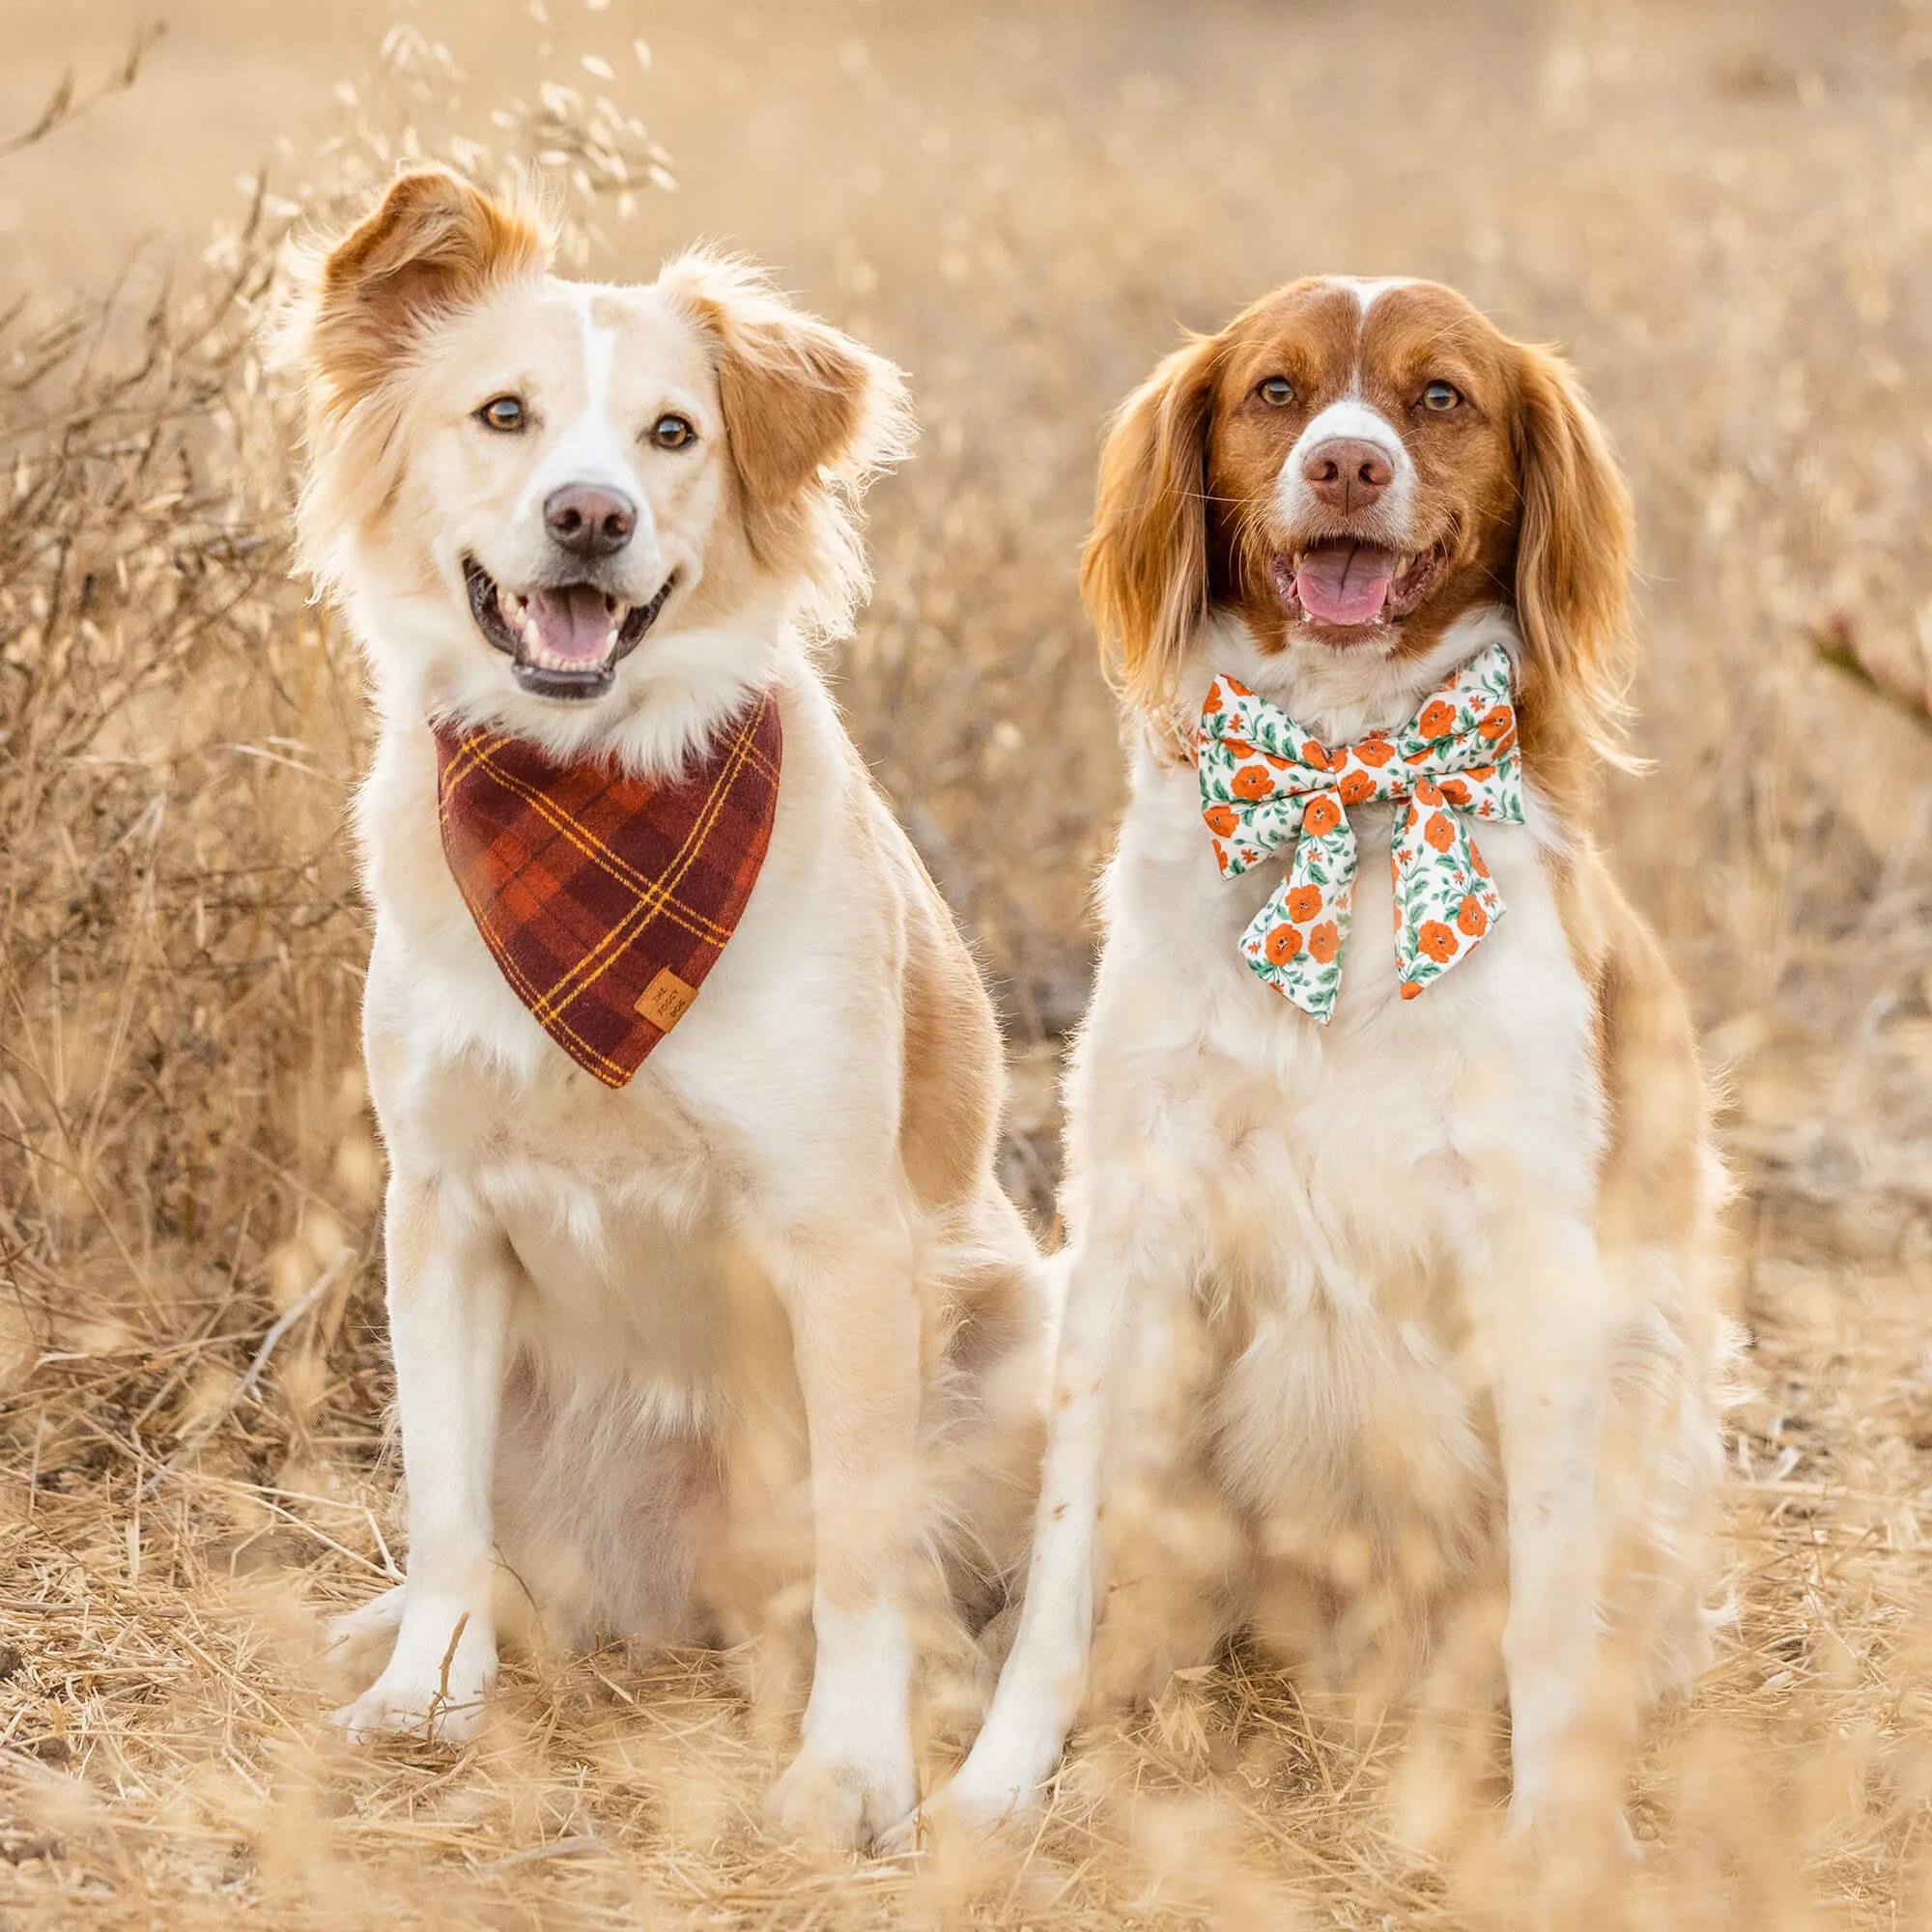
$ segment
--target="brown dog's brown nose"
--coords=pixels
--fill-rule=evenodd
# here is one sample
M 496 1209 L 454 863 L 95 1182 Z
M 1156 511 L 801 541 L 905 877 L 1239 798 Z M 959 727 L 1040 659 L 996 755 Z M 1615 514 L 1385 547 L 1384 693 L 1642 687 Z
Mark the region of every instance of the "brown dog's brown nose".
M 1327 506 L 1348 513 L 1365 509 L 1374 504 L 1392 481 L 1393 471 L 1387 452 L 1374 442 L 1356 439 L 1329 439 L 1309 451 L 1302 465 L 1302 474 L 1318 498 Z
M 629 498 L 614 491 L 583 484 L 570 484 L 557 489 L 545 501 L 545 519 L 553 539 L 563 549 L 585 559 L 611 555 L 629 543 L 636 527 L 636 506 Z

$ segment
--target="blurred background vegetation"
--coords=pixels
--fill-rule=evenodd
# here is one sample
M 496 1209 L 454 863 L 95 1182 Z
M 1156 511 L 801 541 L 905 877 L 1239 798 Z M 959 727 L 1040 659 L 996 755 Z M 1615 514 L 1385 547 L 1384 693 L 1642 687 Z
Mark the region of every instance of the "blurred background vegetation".
M 544 0 L 537 6 L 179 0 L 158 42 L 128 0 L 13 1 L 0 98 L 0 1909 L 20 1921 L 432 1923 L 1518 1923 L 1774 1926 L 1932 1923 L 1926 1519 L 1932 1507 L 1932 9 L 1919 0 Z M 1183 327 L 1209 328 L 1265 287 L 1319 270 L 1437 276 L 1577 361 L 1629 466 L 1642 525 L 1645 776 L 1611 787 L 1601 832 L 1687 980 L 1727 1089 L 1738 1304 L 1753 1342 L 1731 1457 L 1741 1618 L 1698 1703 L 1656 1727 L 1634 1806 L 1652 1857 L 1564 1908 L 1508 1889 L 1486 1859 L 1406 1847 L 1384 1804 L 1399 1731 L 1359 1734 L 1240 1660 L 1089 1742 L 1039 1841 L 969 1869 L 851 1877 L 764 1846 L 753 1821 L 781 1736 L 700 1659 L 530 1660 L 512 1670 L 498 1729 L 476 1750 L 349 1760 L 317 1748 L 316 1617 L 394 1574 L 374 1146 L 354 1034 L 365 932 L 343 819 L 365 736 L 354 653 L 287 575 L 288 420 L 254 346 L 286 226 L 327 217 L 410 152 L 548 174 L 571 208 L 578 272 L 629 279 L 700 234 L 768 260 L 786 288 L 908 368 L 923 433 L 918 459 L 873 497 L 878 592 L 836 671 L 856 735 L 975 941 L 1007 1017 L 1016 1088 L 1007 1173 L 1045 1224 L 1057 1162 L 1053 1072 L 1092 970 L 1087 894 L 1121 801 L 1117 733 L 1074 588 L 1100 421 Z

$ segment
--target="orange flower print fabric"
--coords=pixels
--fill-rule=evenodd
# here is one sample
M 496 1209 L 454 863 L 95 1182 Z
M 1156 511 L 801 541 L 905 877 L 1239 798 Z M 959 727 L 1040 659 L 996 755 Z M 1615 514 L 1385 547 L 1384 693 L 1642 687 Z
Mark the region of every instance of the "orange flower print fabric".
M 1349 937 L 1358 850 L 1345 808 L 1373 801 L 1398 801 L 1391 840 L 1398 974 L 1403 999 L 1412 998 L 1474 949 L 1505 907 L 1470 835 L 1468 819 L 1523 823 L 1521 776 L 1507 654 L 1493 645 L 1458 669 L 1403 728 L 1341 748 L 1321 746 L 1282 710 L 1226 675 L 1215 678 L 1202 714 L 1197 755 L 1204 814 L 1222 873 L 1231 878 L 1261 863 L 1293 838 L 1297 840 L 1289 873 L 1242 936 L 1241 952 L 1260 978 L 1324 1025 L 1332 1015 Z

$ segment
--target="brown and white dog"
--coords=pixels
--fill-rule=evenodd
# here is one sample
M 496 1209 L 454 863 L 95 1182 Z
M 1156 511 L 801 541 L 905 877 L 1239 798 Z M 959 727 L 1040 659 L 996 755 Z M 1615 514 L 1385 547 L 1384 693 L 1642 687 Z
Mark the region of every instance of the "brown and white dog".
M 807 1580 L 817 1647 L 800 1753 L 772 1794 L 781 1827 L 862 1845 L 916 1801 L 909 1720 L 923 1579 L 943 1574 L 959 1613 L 983 1619 L 1023 1548 L 1039 1452 L 1050 1293 L 1034 1244 L 992 1173 L 1002 1058 L 990 1005 L 952 920 L 843 731 L 810 647 L 841 630 L 866 583 L 856 493 L 905 441 L 903 386 L 893 368 L 735 265 L 696 252 L 639 288 L 555 280 L 541 222 L 444 172 L 402 175 L 371 215 L 309 267 L 289 331 L 307 398 L 312 474 L 299 512 L 304 557 L 367 651 L 381 732 L 357 813 L 376 927 L 364 1007 L 367 1071 L 388 1156 L 387 1290 L 410 1510 L 408 1581 L 359 1614 L 351 1634 L 393 1643 L 382 1674 L 336 1719 L 355 1738 L 397 1730 L 469 1735 L 497 1668 L 498 1625 L 530 1602 L 555 1632 L 737 1641 Z M 558 759 L 668 782 L 769 692 L 782 726 L 782 771 L 763 870 L 700 995 L 625 1086 L 594 1080 L 554 1045 L 491 956 L 444 859 L 433 727 L 489 726 Z
M 1071 1257 L 1048 1453 L 1023 1618 L 988 1720 L 960 1774 L 929 1809 L 981 1824 L 1030 1803 L 1052 1772 L 1084 1696 L 1151 1690 L 1247 1623 L 1303 1655 L 1378 1634 L 1406 1655 L 1482 1584 L 1508 1590 L 1500 1645 L 1512 1722 L 1515 1823 L 1555 1810 L 1581 1729 L 1695 1674 L 1708 1647 L 1702 1539 L 1720 1462 L 1717 1400 L 1725 1339 L 1709 1266 L 1720 1180 L 1688 1014 L 1657 946 L 1607 873 L 1590 835 L 1593 774 L 1618 752 L 1632 510 L 1604 435 L 1561 361 L 1505 337 L 1456 293 L 1435 284 L 1325 278 L 1293 283 L 1172 355 L 1120 411 L 1104 449 L 1083 586 L 1141 736 L 1128 809 L 1104 884 L 1105 952 L 1069 1076 L 1065 1214 Z M 1449 675 L 1496 645 L 1507 654 L 1520 732 L 1526 822 L 1476 828 L 1508 915 L 1452 973 L 1403 988 L 1391 946 L 1390 803 L 1350 804 L 1362 853 L 1352 928 L 1331 1021 L 1321 1026 L 1260 979 L 1237 944 L 1288 858 L 1231 879 L 1217 867 L 1187 732 L 1218 673 L 1271 700 L 1325 749 L 1401 729 Z

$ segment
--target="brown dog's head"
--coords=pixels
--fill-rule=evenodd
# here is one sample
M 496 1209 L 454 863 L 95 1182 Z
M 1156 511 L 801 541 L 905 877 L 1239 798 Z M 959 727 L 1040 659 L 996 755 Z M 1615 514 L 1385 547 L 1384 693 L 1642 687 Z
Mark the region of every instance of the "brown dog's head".
M 1626 593 L 1633 527 L 1628 495 L 1603 434 L 1565 364 L 1545 351 L 1508 339 L 1456 292 L 1436 284 L 1320 278 L 1293 283 L 1170 355 L 1117 414 L 1102 455 L 1094 526 L 1083 561 L 1083 591 L 1129 699 L 1149 711 L 1169 703 L 1201 620 L 1217 608 L 1242 618 L 1262 650 L 1425 658 L 1456 620 L 1483 605 L 1510 610 L 1521 638 L 1520 694 L 1526 752 L 1548 788 L 1573 796 L 1599 758 L 1614 754 L 1628 633 Z
M 895 370 L 838 331 L 789 305 L 743 265 L 699 252 L 673 261 L 647 286 L 600 286 L 554 279 L 543 222 L 442 169 L 403 173 L 364 220 L 307 265 L 287 336 L 308 405 L 311 478 L 300 509 L 304 554 L 320 581 L 344 598 L 391 698 L 451 716 L 493 719 L 534 737 L 576 743 L 631 718 L 656 693 L 689 708 L 759 675 L 756 654 L 788 613 L 837 627 L 866 582 L 852 507 L 859 486 L 903 445 L 903 388 Z

